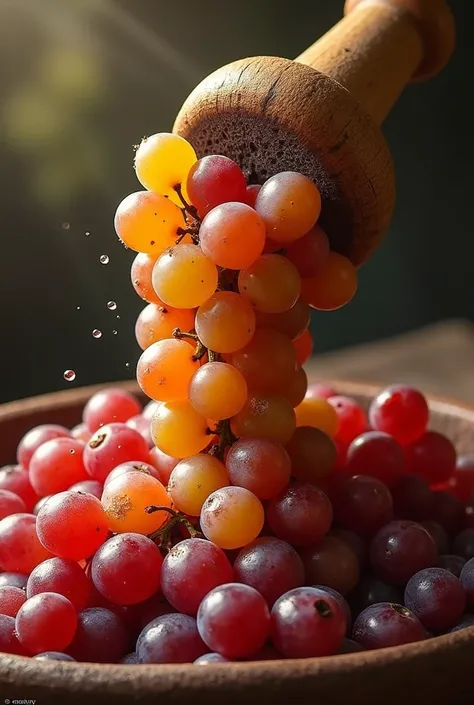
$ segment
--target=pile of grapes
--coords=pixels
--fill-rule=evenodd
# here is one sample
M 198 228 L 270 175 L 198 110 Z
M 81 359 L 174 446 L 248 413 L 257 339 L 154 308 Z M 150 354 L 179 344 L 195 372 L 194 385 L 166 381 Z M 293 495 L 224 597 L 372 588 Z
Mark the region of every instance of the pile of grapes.
M 316 657 L 403 644 L 474 625 L 474 457 L 458 457 L 450 439 L 429 429 L 429 408 L 421 392 L 404 386 L 391 387 L 374 398 L 367 413 L 358 402 L 323 384 L 308 385 L 303 367 L 313 346 L 308 328 L 310 307 L 328 311 L 341 307 L 353 297 L 358 283 L 351 261 L 330 249 L 327 236 L 317 224 L 322 204 L 317 187 L 305 176 L 287 171 L 274 176 L 261 186 L 249 185 L 237 164 L 221 155 L 197 159 L 191 144 L 176 136 L 161 133 L 143 141 L 136 152 L 136 174 L 146 190 L 129 195 L 118 207 L 115 222 L 119 239 L 138 253 L 132 265 L 132 283 L 147 305 L 137 319 L 136 336 L 143 351 L 137 366 L 137 383 L 151 400 L 143 410 L 137 398 L 121 389 L 104 389 L 87 401 L 81 424 L 70 430 L 53 424 L 35 427 L 18 443 L 17 464 L 0 469 L 0 600 L 0 651 L 47 660 L 68 660 L 125 664 L 251 661 Z

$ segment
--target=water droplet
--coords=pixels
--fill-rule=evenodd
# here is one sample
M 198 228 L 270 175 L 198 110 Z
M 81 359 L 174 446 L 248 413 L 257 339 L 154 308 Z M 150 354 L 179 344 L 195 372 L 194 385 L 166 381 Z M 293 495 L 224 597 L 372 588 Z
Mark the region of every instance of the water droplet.
M 86 237 L 89 237 L 91 233 L 88 231 L 86 231 L 85 234 Z
M 102 254 L 99 258 L 100 263 L 105 265 L 109 263 L 110 259 L 108 255 L 104 254 Z
M 66 222 L 63 222 L 62 225 L 62 229 L 65 230 L 69 230 L 71 226 L 70 227 L 70 223 Z
M 82 307 L 78 306 L 77 305 L 76 310 L 80 310 L 81 308 Z
M 92 336 L 97 339 L 102 337 L 102 331 L 101 331 L 98 329 L 94 329 L 92 332 Z
M 128 370 L 130 368 L 130 364 L 131 363 L 127 362 L 126 361 L 125 366 Z
M 70 454 L 75 454 L 75 449 L 70 449 Z
M 116 330 L 112 330 L 113 335 L 117 335 L 118 333 L 118 331 Z
M 119 321 L 120 319 L 120 315 L 117 315 L 116 317 Z
M 69 369 L 64 371 L 63 376 L 66 381 L 71 382 L 75 380 L 76 376 L 76 374 L 74 370 L 69 370 Z
M 111 310 L 115 310 L 117 307 L 117 306 L 116 302 L 111 300 L 107 302 L 107 308 Z

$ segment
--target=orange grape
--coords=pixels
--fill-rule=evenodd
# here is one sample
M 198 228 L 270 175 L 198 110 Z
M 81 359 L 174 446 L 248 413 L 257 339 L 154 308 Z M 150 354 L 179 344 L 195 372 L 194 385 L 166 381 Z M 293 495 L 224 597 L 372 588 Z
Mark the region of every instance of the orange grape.
M 292 476 L 303 482 L 316 484 L 333 470 L 335 465 L 337 452 L 336 447 L 331 438 L 320 429 L 307 426 L 300 426 L 295 431 L 290 441 L 286 446 L 286 450 L 291 460 Z
M 201 454 L 184 459 L 179 462 L 171 473 L 168 489 L 174 505 L 177 509 L 191 516 L 199 516 L 204 503 L 211 493 L 221 488 L 229 485 L 229 478 L 224 464 L 216 457 L 206 454 Z
M 311 277 L 317 274 L 325 265 L 328 259 L 330 251 L 329 239 L 326 234 L 319 225 L 315 225 L 310 231 L 290 245 L 286 250 L 286 256 L 296 267 L 301 277 Z
M 197 370 L 190 382 L 189 389 L 189 399 L 191 404 L 196 411 L 207 418 L 217 421 L 229 418 L 237 414 L 243 407 L 247 399 L 247 383 L 238 369 L 224 362 L 208 362 Z
M 186 182 L 189 171 L 197 159 L 194 149 L 188 141 L 178 135 L 167 133 L 158 133 L 144 139 L 136 151 L 135 160 L 135 167 L 137 176 L 141 184 L 148 190 L 168 197 L 180 206 L 182 203 L 174 187 L 181 184 L 182 194 L 187 200 Z
M 197 307 L 209 299 L 216 290 L 218 281 L 218 273 L 215 264 L 204 254 L 199 246 L 191 244 L 179 244 L 166 250 L 157 261 L 154 267 L 152 275 L 152 282 L 156 293 L 165 304 L 177 308 L 191 309 Z
M 331 251 L 324 267 L 313 277 L 302 280 L 302 298 L 313 308 L 326 311 L 339 309 L 345 305 L 354 297 L 358 286 L 356 269 L 349 259 L 338 253 Z
M 231 421 L 231 429 L 235 436 L 242 437 L 265 438 L 284 445 L 289 441 L 296 427 L 295 411 L 287 400 L 280 396 L 259 396 L 251 397 L 241 411 Z
M 308 382 L 306 373 L 303 367 L 298 365 L 283 391 L 281 393 L 290 403 L 294 409 L 296 407 L 304 400 L 308 387 Z
M 332 438 L 337 432 L 339 423 L 337 413 L 331 404 L 325 399 L 313 397 L 306 397 L 300 405 L 295 409 L 297 426 L 312 426 L 321 430 Z
M 269 328 L 277 330 L 289 337 L 292 340 L 300 336 L 309 325 L 310 321 L 310 310 L 309 305 L 300 298 L 289 310 L 281 313 L 264 313 L 260 311 L 256 311 L 256 322 L 257 328 Z
M 245 488 L 228 486 L 213 492 L 206 500 L 201 510 L 200 521 L 202 530 L 207 539 L 224 549 L 229 550 L 240 548 L 246 545 L 255 539 L 263 528 L 264 518 L 264 509 L 259 499 L 252 493 Z
M 149 475 L 139 472 L 130 472 L 121 474 L 109 482 L 104 489 L 101 501 L 107 517 L 109 529 L 115 533 L 131 532 L 148 535 L 159 529 L 170 516 L 166 511 L 159 511 L 149 514 L 144 510 L 151 505 L 170 507 L 171 503 L 165 488 L 158 480 Z
M 160 340 L 172 337 L 174 329 L 178 328 L 184 332 L 190 332 L 194 327 L 194 321 L 195 311 L 192 309 L 176 309 L 166 306 L 153 304 L 149 304 L 140 313 L 137 319 L 135 327 L 135 333 L 138 344 L 144 350 L 152 344 Z
M 238 286 L 240 293 L 248 296 L 257 310 L 267 313 L 281 313 L 289 310 L 297 303 L 301 290 L 301 279 L 295 267 L 286 257 L 276 254 L 265 254 L 260 257 L 250 266 L 240 271 L 238 279 Z
M 265 225 L 256 211 L 245 203 L 232 202 L 219 205 L 211 210 L 202 222 L 199 234 L 201 247 L 204 253 L 218 266 L 237 270 L 250 266 L 261 254 L 265 243 Z
M 155 342 L 144 351 L 140 357 L 137 366 L 137 380 L 140 387 L 147 396 L 156 401 L 173 401 L 187 398 L 189 383 L 194 373 L 199 367 L 199 362 L 193 359 L 195 348 L 184 340 L 172 338 Z
M 151 423 L 151 435 L 154 443 L 164 454 L 181 459 L 199 453 L 209 444 L 211 437 L 208 432 L 208 426 L 206 418 L 196 412 L 187 400 L 180 400 L 162 403 L 154 414 Z
M 250 390 L 254 393 L 281 393 L 280 390 L 284 389 L 292 378 L 296 368 L 296 354 L 291 340 L 280 332 L 270 329 L 257 329 L 250 343 L 230 356 L 230 362 L 244 377 Z
M 131 268 L 131 276 L 132 284 L 136 292 L 141 298 L 149 303 L 153 303 L 159 305 L 163 305 L 153 288 L 151 277 L 154 265 L 157 258 L 151 255 L 144 253 L 138 253 L 132 263 Z
M 240 349 L 249 343 L 255 333 L 255 314 L 249 300 L 239 294 L 228 291 L 224 291 L 216 293 L 201 305 L 196 313 L 195 324 L 195 329 L 199 338 L 206 347 L 218 353 L 231 353 Z
M 271 499 L 281 492 L 288 484 L 291 474 L 291 462 L 288 454 L 283 446 L 263 438 L 249 438 L 239 440 L 232 445 L 226 457 L 226 465 L 232 484 L 248 489 L 261 500 Z
M 178 235 L 178 228 L 183 227 L 185 223 L 181 210 L 172 202 L 163 196 L 149 192 L 143 191 L 130 194 L 119 204 L 115 216 L 115 228 L 118 236 L 125 245 L 135 251 L 148 254 L 157 257 L 176 242 Z
M 308 328 L 300 336 L 293 341 L 293 345 L 295 349 L 298 363 L 301 365 L 305 364 L 311 356 L 313 349 L 313 338 Z
M 282 243 L 292 242 L 309 232 L 319 218 L 321 207 L 321 198 L 319 190 L 310 179 L 299 173 L 287 171 L 276 174 L 266 181 L 259 192 L 256 201 L 255 208 L 262 217 L 266 227 L 268 237 L 273 240 Z

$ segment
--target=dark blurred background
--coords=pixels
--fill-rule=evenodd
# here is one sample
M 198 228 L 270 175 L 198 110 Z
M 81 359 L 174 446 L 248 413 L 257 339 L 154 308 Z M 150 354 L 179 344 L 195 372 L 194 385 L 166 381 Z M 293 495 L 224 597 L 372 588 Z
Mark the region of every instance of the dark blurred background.
M 233 59 L 260 54 L 295 57 L 342 16 L 343 0 L 241 0 L 237 3 L 215 0 L 27 0 L 0 0 L 0 209 L 2 246 L 0 264 L 0 402 L 72 386 L 62 377 L 66 368 L 76 371 L 75 386 L 132 377 L 139 351 L 134 339 L 133 323 L 143 303 L 134 294 L 128 276 L 133 253 L 121 248 L 113 232 L 113 213 L 119 200 L 138 186 L 132 169 L 133 146 L 144 135 L 171 129 L 175 114 L 194 85 L 209 72 Z M 312 323 L 318 353 L 387 337 L 445 318 L 463 317 L 474 321 L 472 195 L 473 144 L 471 122 L 471 47 L 467 41 L 474 19 L 473 0 L 451 0 L 458 27 L 458 47 L 452 62 L 436 80 L 409 88 L 385 124 L 385 133 L 393 152 L 398 180 L 398 203 L 389 236 L 380 250 L 362 270 L 360 290 L 355 300 L 341 312 L 315 315 Z M 93 328 L 102 331 L 101 338 L 93 338 Z M 109 264 L 100 264 L 101 254 L 108 256 Z M 117 302 L 116 310 L 107 308 L 107 301 Z

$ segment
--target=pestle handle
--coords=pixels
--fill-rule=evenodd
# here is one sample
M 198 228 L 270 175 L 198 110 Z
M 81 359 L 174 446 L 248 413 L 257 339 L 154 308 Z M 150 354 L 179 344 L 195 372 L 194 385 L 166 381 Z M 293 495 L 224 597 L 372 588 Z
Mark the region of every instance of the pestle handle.
M 344 18 L 327 33 L 299 56 L 295 61 L 310 66 L 341 83 L 367 111 L 377 124 L 381 124 L 408 83 L 413 80 L 422 80 L 437 74 L 445 65 L 453 52 L 455 41 L 455 28 L 452 13 L 444 0 L 346 0 Z

